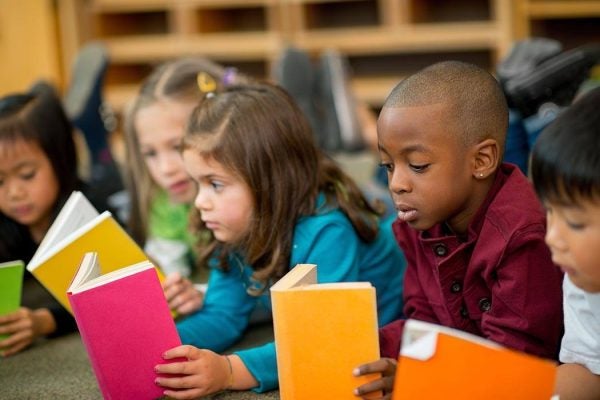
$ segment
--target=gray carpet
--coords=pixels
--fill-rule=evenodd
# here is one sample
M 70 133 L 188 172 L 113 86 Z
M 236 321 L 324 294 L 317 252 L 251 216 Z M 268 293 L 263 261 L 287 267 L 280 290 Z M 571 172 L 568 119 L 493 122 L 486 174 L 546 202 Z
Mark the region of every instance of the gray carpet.
M 4 400 L 49 399 L 102 399 L 101 395 L 79 335 L 75 333 L 64 337 L 38 341 L 34 346 L 14 356 L 0 359 L 0 398 Z M 253 326 L 240 342 L 233 346 L 231 350 L 255 346 L 272 340 L 273 336 L 271 323 Z M 237 392 L 229 391 L 206 397 L 210 399 L 221 400 L 250 400 L 279 399 L 278 390 L 262 394 L 256 394 L 252 392 Z

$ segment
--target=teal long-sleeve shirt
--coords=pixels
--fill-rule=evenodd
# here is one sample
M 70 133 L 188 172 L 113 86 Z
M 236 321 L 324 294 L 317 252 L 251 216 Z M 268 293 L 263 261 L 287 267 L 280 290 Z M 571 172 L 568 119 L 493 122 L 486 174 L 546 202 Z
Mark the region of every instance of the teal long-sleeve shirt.
M 369 281 L 376 289 L 380 327 L 400 317 L 402 308 L 402 285 L 406 263 L 391 231 L 391 220 L 382 222 L 380 233 L 375 241 L 366 244 L 359 238 L 347 217 L 339 209 L 325 209 L 314 215 L 301 218 L 295 228 L 289 268 L 301 263 L 309 263 L 318 265 L 318 279 L 319 283 L 349 281 Z M 252 284 L 250 277 L 253 271 L 240 257 L 232 255 L 229 260 L 231 268 L 226 272 L 215 268 L 211 270 L 203 308 L 179 322 L 177 326 L 182 342 L 221 353 L 236 342 L 246 330 L 251 314 L 258 308 L 272 309 L 268 292 L 258 297 L 248 295 L 247 288 Z M 257 347 L 236 352 L 260 385 L 252 390 L 260 392 L 278 388 L 276 355 L 274 342 Z

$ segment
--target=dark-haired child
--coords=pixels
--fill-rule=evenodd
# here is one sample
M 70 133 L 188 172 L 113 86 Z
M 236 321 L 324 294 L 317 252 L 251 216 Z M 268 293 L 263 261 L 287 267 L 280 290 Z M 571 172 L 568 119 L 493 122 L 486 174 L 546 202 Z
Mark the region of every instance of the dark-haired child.
M 534 147 L 532 155 L 531 173 L 536 191 L 546 207 L 548 224 L 546 242 L 551 249 L 553 260 L 564 270 L 563 295 L 565 333 L 563 337 L 559 357 L 562 364 L 558 368 L 556 391 L 561 400 L 600 399 L 600 112 L 600 88 L 596 88 L 575 102 L 541 133 Z
M 398 214 L 393 230 L 408 262 L 404 285 L 405 316 L 455 328 L 481 336 L 511 348 L 548 358 L 556 358 L 562 330 L 561 283 L 563 274 L 552 262 L 550 253 L 544 242 L 545 220 L 543 211 L 528 180 L 515 165 L 501 163 L 508 120 L 508 109 L 499 84 L 489 73 L 471 64 L 449 61 L 427 67 L 398 84 L 387 98 L 378 120 L 378 140 L 382 165 L 387 169 L 390 189 Z M 356 388 L 357 397 L 382 388 L 387 395 L 391 392 L 396 362 L 400 346 L 404 320 L 398 320 L 380 329 L 381 360 L 358 367 L 354 374 L 359 375 L 375 371 L 383 372 L 385 377 Z
M 106 209 L 106 201 L 93 195 L 89 187 L 80 180 L 77 174 L 77 158 L 72 126 L 65 115 L 60 100 L 50 88 L 26 93 L 8 95 L 0 99 L 0 262 L 19 259 L 27 263 L 33 255 L 56 215 L 73 190 L 83 190 L 98 209 Z M 17 353 L 32 343 L 37 337 L 58 335 L 76 330 L 75 320 L 26 270 L 23 291 L 23 307 L 15 313 L 0 316 L 0 333 L 10 335 L 0 342 L 0 353 L 6 356 Z

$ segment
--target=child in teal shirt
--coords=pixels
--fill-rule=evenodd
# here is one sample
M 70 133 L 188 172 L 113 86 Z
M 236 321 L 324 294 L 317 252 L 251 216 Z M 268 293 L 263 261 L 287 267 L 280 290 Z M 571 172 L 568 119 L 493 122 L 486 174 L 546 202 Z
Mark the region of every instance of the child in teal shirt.
M 365 199 L 354 182 L 316 147 L 307 120 L 287 93 L 271 84 L 230 87 L 215 95 L 209 95 L 194 111 L 186 129 L 183 152 L 186 169 L 199 188 L 194 204 L 202 219 L 197 229 L 203 239 L 199 258 L 212 268 L 203 308 L 177 324 L 184 345 L 167 351 L 164 358 L 185 357 L 188 361 L 156 366 L 159 373 L 187 375 L 183 377 L 158 377 L 156 383 L 166 388 L 165 395 L 177 398 L 204 396 L 224 389 L 265 391 L 278 387 L 274 342 L 226 356 L 215 354 L 231 346 L 243 334 L 253 313 L 263 309 L 270 310 L 269 287 L 298 263 L 311 263 L 319 265 L 319 282 L 369 281 L 376 287 L 380 325 L 393 320 L 400 315 L 404 259 L 392 236 L 390 220 L 381 223 L 378 213 Z

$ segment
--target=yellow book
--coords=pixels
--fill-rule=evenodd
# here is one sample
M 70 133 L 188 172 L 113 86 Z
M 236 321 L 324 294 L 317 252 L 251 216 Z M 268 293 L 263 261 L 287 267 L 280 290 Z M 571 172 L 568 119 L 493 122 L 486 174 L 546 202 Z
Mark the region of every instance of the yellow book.
M 143 251 L 113 217 L 108 211 L 99 214 L 81 192 L 73 192 L 59 213 L 27 267 L 27 268 L 65 308 L 72 312 L 67 296 L 67 290 L 86 252 L 98 252 L 98 259 L 101 266 L 101 273 L 105 274 L 125 266 L 137 263 L 149 259 Z
M 376 378 L 376 375 L 353 377 L 353 371 L 358 365 L 379 359 L 379 350 L 376 297 L 375 288 L 368 282 L 317 283 L 317 270 L 314 264 L 299 264 L 272 286 L 271 290 L 275 342 L 276 346 L 280 395 L 282 400 L 305 399 L 357 399 L 352 392 L 355 388 Z

